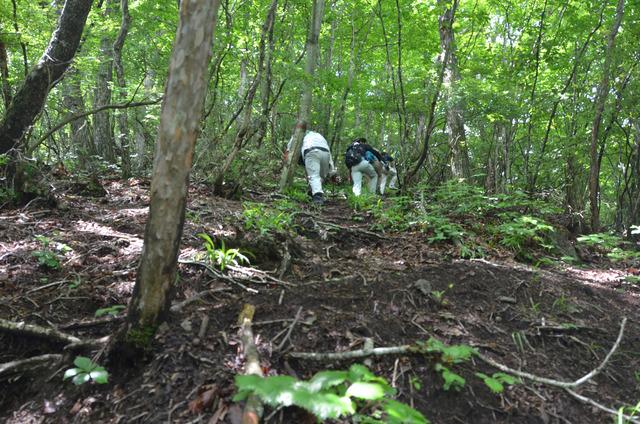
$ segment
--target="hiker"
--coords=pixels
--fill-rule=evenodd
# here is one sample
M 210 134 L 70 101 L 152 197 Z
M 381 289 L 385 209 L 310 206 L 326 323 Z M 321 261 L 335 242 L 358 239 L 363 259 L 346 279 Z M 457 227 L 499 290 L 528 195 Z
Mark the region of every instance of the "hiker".
M 397 172 L 394 159 L 386 151 L 381 153 L 382 158 L 382 162 L 378 173 L 379 181 L 379 192 L 382 196 L 384 194 L 387 178 L 390 176 L 389 186 L 388 184 L 389 189 L 397 189 Z
M 324 205 L 324 198 L 322 184 L 326 178 L 335 176 L 337 172 L 332 159 L 327 141 L 321 134 L 313 131 L 306 131 L 301 149 L 301 155 L 299 160 L 299 164 L 304 165 L 311 194 L 313 203 L 319 205 Z M 288 144 L 285 153 L 285 160 L 287 160 L 289 153 L 293 148 L 294 140 L 293 135 Z
M 345 154 L 345 165 L 349 168 L 351 177 L 353 184 L 352 188 L 354 195 L 359 196 L 361 192 L 362 181 L 363 175 L 369 179 L 368 184 L 368 191 L 372 194 L 376 193 L 378 181 L 378 172 L 375 167 L 380 167 L 382 163 L 382 158 L 381 154 L 367 143 L 365 138 L 358 138 L 349 145 Z

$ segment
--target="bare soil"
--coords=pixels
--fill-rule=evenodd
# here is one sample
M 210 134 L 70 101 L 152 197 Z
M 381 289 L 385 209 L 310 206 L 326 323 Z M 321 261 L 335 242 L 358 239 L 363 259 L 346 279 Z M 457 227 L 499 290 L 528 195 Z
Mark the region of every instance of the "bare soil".
M 577 390 L 583 395 L 614 409 L 640 401 L 640 288 L 622 280 L 636 269 L 601 261 L 576 267 L 536 268 L 513 261 L 509 253 L 493 250 L 483 259 L 461 260 L 455 245 L 431 245 L 421 232 L 385 233 L 370 231 L 371 217 L 353 212 L 344 201 L 333 196 L 321 210 L 305 205 L 296 218 L 297 230 L 288 236 L 274 237 L 244 230 L 241 220 L 242 202 L 214 197 L 206 186 L 191 187 L 181 258 L 187 259 L 202 251 L 201 231 L 253 252 L 252 270 L 224 272 L 242 285 L 212 276 L 205 268 L 193 263 L 181 263 L 175 291 L 175 304 L 205 291 L 211 292 L 173 312 L 161 328 L 144 366 L 112 373 L 109 385 L 87 384 L 77 387 L 61 378 L 74 357 L 55 367 L 36 368 L 0 382 L 0 420 L 7 423 L 78 422 L 113 423 L 237 423 L 241 409 L 232 401 L 234 376 L 242 372 L 243 360 L 236 319 L 245 302 L 255 305 L 254 330 L 264 372 L 308 378 L 322 369 L 347 369 L 352 362 L 323 363 L 290 358 L 289 352 L 338 352 L 362 348 L 365 338 L 372 338 L 375 346 L 399 346 L 434 337 L 449 344 L 468 343 L 503 364 L 544 377 L 572 382 L 597 366 L 615 342 L 623 316 L 629 318 L 623 341 L 603 372 Z M 0 318 L 52 327 L 87 340 L 112 334 L 121 321 L 117 318 L 94 319 L 96 309 L 127 304 L 134 286 L 148 204 L 148 181 L 103 181 L 107 196 L 90 198 L 67 187 L 55 208 L 35 201 L 25 207 L 0 212 Z M 444 390 L 442 377 L 434 370 L 435 357 L 411 355 L 372 358 L 371 369 L 397 387 L 399 400 L 415 407 L 434 423 L 612 423 L 611 416 L 573 398 L 565 390 L 528 381 L 507 388 L 502 394 L 493 394 L 474 373 L 491 374 L 498 371 L 476 360 L 451 367 L 467 380 L 462 390 Z M 48 353 L 63 353 L 62 346 L 42 339 L 0 332 L 0 364 Z M 49 237 L 51 250 L 64 242 L 70 249 L 63 256 L 59 270 L 43 267 L 32 253 L 44 249 L 36 234 Z M 267 407 L 265 423 L 315 422 L 292 408 L 273 413 Z M 275 196 L 250 192 L 243 200 L 270 203 Z M 286 333 L 300 309 L 300 318 L 286 340 Z M 88 357 L 100 352 L 84 351 Z

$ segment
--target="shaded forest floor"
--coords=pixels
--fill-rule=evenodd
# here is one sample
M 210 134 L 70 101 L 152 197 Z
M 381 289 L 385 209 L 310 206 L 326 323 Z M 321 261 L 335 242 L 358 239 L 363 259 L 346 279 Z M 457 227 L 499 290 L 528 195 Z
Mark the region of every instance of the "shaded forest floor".
M 577 392 L 613 409 L 640 401 L 640 287 L 622 282 L 634 269 L 604 261 L 578 266 L 558 265 L 541 269 L 513 261 L 507 252 L 492 251 L 481 259 L 459 260 L 455 244 L 432 245 L 421 232 L 371 232 L 371 216 L 353 211 L 343 199 L 333 196 L 321 210 L 304 204 L 294 218 L 297 230 L 289 235 L 269 236 L 243 228 L 241 202 L 214 197 L 205 186 L 191 187 L 173 313 L 159 331 L 146 365 L 125 375 L 111 375 L 110 384 L 74 386 L 61 378 L 73 358 L 55 368 L 36 369 L 3 382 L 0 394 L 0 420 L 9 423 L 74 422 L 119 423 L 123 422 L 238 423 L 239 407 L 232 402 L 234 376 L 243 370 L 236 318 L 246 302 L 255 305 L 254 332 L 265 372 L 308 378 L 322 369 L 347 369 L 352 362 L 316 362 L 288 358 L 290 351 L 330 352 L 362 349 L 365 338 L 372 338 L 375 346 L 398 346 L 434 337 L 446 343 L 468 344 L 504 364 L 544 377 L 573 381 L 596 367 L 615 342 L 623 316 L 629 318 L 622 343 L 603 371 Z M 78 188 L 66 186 L 55 208 L 36 201 L 23 208 L 0 212 L 0 318 L 55 328 L 88 340 L 112 334 L 120 320 L 109 315 L 94 319 L 95 310 L 127 304 L 133 288 L 148 206 L 148 183 L 133 180 L 104 182 L 107 194 L 102 197 L 81 196 Z M 399 400 L 415 407 L 434 423 L 611 423 L 612 417 L 577 400 L 563 390 L 528 381 L 508 387 L 502 394 L 493 394 L 474 373 L 492 374 L 497 371 L 477 360 L 450 366 L 467 381 L 461 390 L 444 390 L 442 377 L 434 369 L 435 359 L 425 355 L 373 357 L 370 368 L 396 386 Z M 192 261 L 202 249 L 201 232 L 252 252 L 250 267 L 236 267 L 223 272 L 232 279 L 222 279 Z M 0 333 L 0 363 L 63 350 L 59 344 L 41 339 Z M 268 423 L 314 422 L 299 411 L 267 411 Z M 61 257 L 59 269 L 51 269 L 37 262 L 49 250 Z M 271 203 L 276 197 L 252 192 L 244 200 Z

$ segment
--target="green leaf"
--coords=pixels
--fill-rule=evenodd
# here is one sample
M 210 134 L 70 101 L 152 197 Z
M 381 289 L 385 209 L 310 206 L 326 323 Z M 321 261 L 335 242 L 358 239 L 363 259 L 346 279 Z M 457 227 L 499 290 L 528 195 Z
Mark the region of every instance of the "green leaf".
M 67 370 L 66 370 L 63 377 L 63 380 L 76 376 L 78 373 L 83 372 L 81 369 L 77 368 L 71 368 Z
M 400 402 L 390 399 L 385 402 L 383 408 L 387 415 L 387 420 L 384 421 L 389 424 L 429 424 L 429 421 L 418 411 Z
M 72 382 L 76 385 L 81 385 L 85 383 L 90 380 L 90 377 L 88 373 L 84 372 L 77 374 L 72 380 Z
M 89 374 L 92 380 L 99 384 L 104 384 L 108 383 L 108 377 L 109 375 L 107 371 L 102 367 L 97 367 L 96 369 Z
M 383 397 L 385 393 L 384 387 L 377 383 L 355 382 L 347 389 L 346 396 L 359 398 L 367 400 L 377 400 Z
M 347 378 L 348 373 L 344 371 L 321 371 L 314 375 L 308 383 L 308 389 L 312 392 L 318 392 L 325 389 L 339 385 L 345 382 Z
M 74 365 L 75 365 L 83 371 L 84 371 L 88 372 L 93 370 L 96 366 L 89 358 L 82 356 L 77 356 L 74 360 Z
M 477 372 L 479 373 L 475 373 L 476 376 L 480 377 L 493 393 L 502 393 L 504 390 L 504 386 L 496 379 L 487 375 Z

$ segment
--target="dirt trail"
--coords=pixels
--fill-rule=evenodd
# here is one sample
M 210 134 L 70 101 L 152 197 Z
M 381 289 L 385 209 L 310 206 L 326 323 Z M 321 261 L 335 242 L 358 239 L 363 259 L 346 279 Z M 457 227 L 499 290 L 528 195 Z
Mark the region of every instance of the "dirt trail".
M 161 329 L 146 367 L 113 377 L 109 386 L 75 386 L 61 381 L 63 369 L 37 372 L 14 379 L 0 393 L 0 418 L 9 423 L 40 422 L 177 422 L 208 422 L 217 413 L 225 413 L 222 422 L 235 423 L 239 408 L 231 402 L 234 375 L 242 370 L 235 320 L 244 303 L 256 305 L 254 331 L 265 372 L 307 378 L 323 368 L 346 369 L 352 362 L 318 363 L 288 358 L 290 351 L 334 352 L 361 348 L 365 338 L 372 338 L 375 346 L 398 346 L 434 337 L 446 343 L 469 344 L 502 363 L 540 376 L 571 381 L 596 367 L 613 344 L 623 315 L 629 318 L 625 339 L 603 373 L 579 389 L 580 393 L 613 408 L 640 400 L 640 343 L 638 313 L 638 292 L 618 292 L 620 272 L 613 270 L 536 269 L 505 259 L 455 260 L 455 246 L 431 246 L 422 233 L 376 233 L 369 230 L 370 217 L 361 214 L 356 221 L 344 200 L 332 198 L 321 210 L 306 208 L 296 216 L 297 231 L 286 241 L 292 260 L 282 262 L 283 237 L 265 246 L 270 253 L 253 259 L 253 267 L 276 277 L 286 264 L 283 280 L 291 284 L 243 282 L 252 292 L 207 274 L 204 268 L 191 264 L 180 264 L 180 279 L 176 289 L 176 303 L 205 290 L 215 291 L 175 313 Z M 106 200 L 67 197 L 64 210 L 33 208 L 3 212 L 0 216 L 0 318 L 57 326 L 81 338 L 101 337 L 113 331 L 118 322 L 86 326 L 72 324 L 92 319 L 96 309 L 126 303 L 131 292 L 143 234 L 147 203 L 145 187 L 133 182 L 126 186 L 110 183 Z M 508 387 L 502 395 L 493 394 L 474 373 L 493 374 L 496 370 L 476 361 L 451 366 L 467 381 L 461 391 L 444 390 L 442 377 L 434 370 L 434 358 L 419 356 L 373 358 L 371 370 L 396 385 L 400 400 L 412 405 L 435 423 L 585 423 L 608 422 L 608 416 L 576 400 L 560 389 L 529 382 Z M 202 250 L 198 232 L 251 239 L 237 219 L 243 209 L 240 202 L 215 198 L 203 187 L 192 189 L 183 239 L 183 259 Z M 34 339 L 0 334 L 0 363 L 45 353 L 60 352 L 60 346 Z M 71 248 L 59 270 L 44 270 L 30 253 L 40 247 L 33 237 L 40 233 Z M 202 410 L 189 403 L 213 387 L 215 403 Z M 298 412 L 289 410 L 272 416 L 269 422 L 304 422 Z M 277 350 L 299 308 L 302 317 L 281 349 Z M 197 337 L 205 316 L 209 323 L 204 337 Z M 270 202 L 267 196 L 255 196 L 250 200 Z

